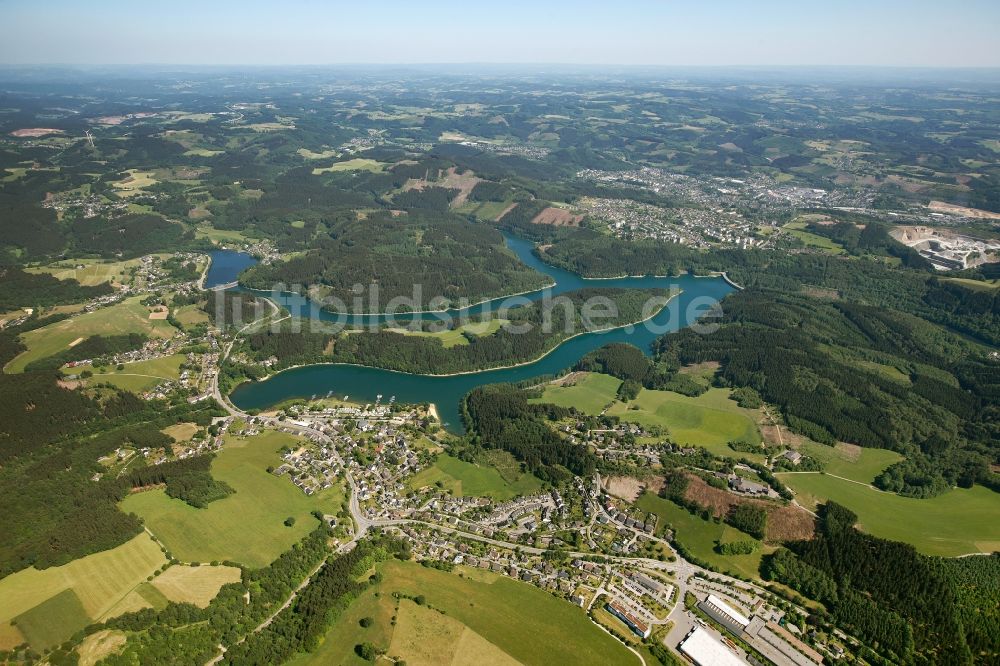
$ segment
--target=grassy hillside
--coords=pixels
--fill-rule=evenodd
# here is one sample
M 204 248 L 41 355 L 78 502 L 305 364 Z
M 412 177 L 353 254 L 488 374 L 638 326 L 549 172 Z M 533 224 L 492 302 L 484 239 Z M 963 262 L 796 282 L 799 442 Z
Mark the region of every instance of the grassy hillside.
M 572 407 L 589 414 L 600 414 L 603 409 L 616 399 L 617 391 L 621 383 L 620 379 L 599 373 L 580 373 L 575 381 L 566 385 L 546 385 L 542 397 L 528 401 L 534 403 L 549 403 L 565 407 Z
M 213 462 L 212 475 L 228 484 L 237 492 L 200 510 L 179 500 L 168 497 L 162 489 L 135 494 L 125 499 L 121 505 L 123 511 L 136 513 L 143 518 L 147 527 L 181 560 L 204 562 L 228 560 L 254 567 L 266 565 L 313 529 L 318 522 L 310 513 L 316 509 L 336 514 L 344 496 L 337 486 L 308 497 L 285 477 L 278 477 L 265 471 L 268 466 L 277 467 L 282 462 L 278 453 L 280 447 L 300 441 L 290 435 L 271 431 L 243 441 L 231 437 Z M 283 522 L 289 517 L 295 518 L 295 524 L 288 528 Z
M 642 390 L 636 399 L 627 403 L 617 403 L 608 410 L 609 415 L 618 416 L 624 421 L 634 422 L 646 426 L 658 426 L 667 430 L 671 439 L 679 444 L 701 446 L 718 455 L 732 456 L 734 452 L 727 445 L 728 441 L 741 440 L 756 443 L 761 442 L 761 436 L 749 411 L 741 408 L 734 401 L 729 399 L 730 390 L 714 388 L 697 397 L 690 397 L 668 391 Z
M 507 481 L 494 467 L 469 463 L 447 455 L 441 455 L 436 461 L 434 465 L 419 472 L 410 479 L 407 484 L 409 488 L 416 489 L 441 482 L 443 490 L 450 490 L 454 496 L 487 496 L 499 501 L 503 501 L 515 496 L 537 492 L 541 487 L 540 479 L 531 474 L 523 473 L 513 482 Z
M 812 509 L 819 502 L 832 500 L 846 507 L 859 516 L 859 528 L 876 536 L 913 545 L 924 554 L 951 557 L 970 553 L 1000 551 L 1000 495 L 981 486 L 970 489 L 954 489 L 939 496 L 927 499 L 908 498 L 880 491 L 864 484 L 817 473 L 788 473 L 777 476 L 794 491 L 800 504 Z
M 427 568 L 411 562 L 388 561 L 380 565 L 383 581 L 359 597 L 337 620 L 316 652 L 293 660 L 294 666 L 313 664 L 365 664 L 354 652 L 354 645 L 367 641 L 412 664 L 470 664 L 501 665 L 516 662 L 527 664 L 635 664 L 637 659 L 615 640 L 593 625 L 582 610 L 529 585 L 494 574 L 460 567 L 453 574 Z M 394 591 L 409 595 L 425 595 L 427 609 L 393 598 Z M 361 628 L 358 621 L 369 616 L 375 621 L 370 628 Z M 444 616 L 428 609 L 442 610 Z

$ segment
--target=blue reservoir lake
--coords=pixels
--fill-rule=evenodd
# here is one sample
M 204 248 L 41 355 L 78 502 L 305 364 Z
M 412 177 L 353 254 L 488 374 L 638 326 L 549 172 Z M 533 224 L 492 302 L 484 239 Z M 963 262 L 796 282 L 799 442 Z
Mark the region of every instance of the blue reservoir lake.
M 553 296 L 578 289 L 599 287 L 681 289 L 681 294 L 647 322 L 608 331 L 584 333 L 566 341 L 538 360 L 518 366 L 449 376 L 409 374 L 377 368 L 338 364 L 323 364 L 289 369 L 260 382 L 248 382 L 236 388 L 230 396 L 232 403 L 243 410 L 262 409 L 289 399 L 331 395 L 361 402 L 373 402 L 380 393 L 386 401 L 393 395 L 401 403 L 434 403 L 443 423 L 449 430 L 460 432 L 462 428 L 459 412 L 460 399 L 469 391 L 485 384 L 518 382 L 567 370 L 586 354 L 608 343 L 629 342 L 649 354 L 652 343 L 662 335 L 688 325 L 705 314 L 734 288 L 721 277 L 697 277 L 688 275 L 676 277 L 628 277 L 609 279 L 589 279 L 549 265 L 534 255 L 532 242 L 505 235 L 507 245 L 522 262 L 549 277 L 556 284 L 547 291 Z M 255 262 L 249 255 L 228 251 L 212 252 L 212 264 L 206 280 L 207 288 L 233 282 L 240 272 Z M 271 298 L 291 311 L 306 316 L 332 321 L 344 321 L 344 317 L 324 311 L 303 296 L 287 293 L 255 292 Z M 461 310 L 448 311 L 447 315 L 475 314 L 495 307 L 505 299 L 501 298 Z M 347 322 L 357 325 L 381 321 L 381 316 L 348 316 Z M 411 317 L 442 319 L 442 313 L 418 314 Z M 541 299 L 546 290 L 523 295 L 530 300 Z M 397 321 L 406 321 L 406 316 L 396 316 Z

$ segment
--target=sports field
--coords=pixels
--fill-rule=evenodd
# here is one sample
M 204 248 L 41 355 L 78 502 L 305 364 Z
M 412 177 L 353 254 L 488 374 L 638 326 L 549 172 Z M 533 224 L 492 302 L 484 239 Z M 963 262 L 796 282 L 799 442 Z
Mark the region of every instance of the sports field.
M 560 386 L 553 384 L 546 385 L 542 397 L 529 400 L 535 403 L 549 403 L 564 407 L 573 407 L 588 414 L 598 415 L 615 399 L 621 380 L 608 375 L 597 373 L 576 373 L 577 378 L 572 385 Z
M 981 486 L 965 489 L 953 489 L 940 496 L 927 499 L 914 499 L 879 491 L 864 484 L 819 473 L 785 473 L 776 475 L 796 493 L 797 502 L 811 509 L 818 503 L 832 500 L 848 508 L 859 516 L 859 528 L 876 536 L 912 544 L 922 553 L 949 557 L 980 552 L 986 553 L 1000 550 L 1000 495 Z
M 535 493 L 541 488 L 541 481 L 532 474 L 522 473 L 514 482 L 508 482 L 494 467 L 469 463 L 447 455 L 440 455 L 433 466 L 420 471 L 408 480 L 407 486 L 413 490 L 441 482 L 442 488 L 456 496 L 487 496 L 499 501 L 504 501 L 514 496 Z
M 121 503 L 122 510 L 135 513 L 143 518 L 147 527 L 169 548 L 173 556 L 185 562 L 207 562 L 229 560 L 253 567 L 265 566 L 318 525 L 311 512 L 317 509 L 329 513 L 337 513 L 345 493 L 337 486 L 308 497 L 286 477 L 279 477 L 265 471 L 268 466 L 278 467 L 282 462 L 278 452 L 281 447 L 302 441 L 286 433 L 268 431 L 258 436 L 242 440 L 230 436 L 212 464 L 212 476 L 230 485 L 236 492 L 201 509 L 194 508 L 180 500 L 168 497 L 162 489 L 133 494 Z M 295 524 L 291 527 L 284 526 L 287 517 L 295 517 Z
M 94 335 L 117 335 L 131 333 L 142 333 L 152 338 L 168 338 L 177 333 L 176 329 L 165 320 L 149 320 L 149 309 L 141 304 L 142 296 L 137 296 L 112 306 L 75 316 L 23 334 L 21 338 L 28 348 L 12 360 L 5 369 L 6 372 L 21 372 L 30 362 L 50 356 L 66 349 L 76 340 Z
M 754 553 L 747 555 L 722 555 L 714 551 L 717 542 L 724 543 L 752 539 L 753 537 L 731 526 L 696 516 L 673 502 L 648 492 L 640 497 L 635 505 L 642 510 L 659 516 L 658 528 L 669 526 L 675 530 L 675 540 L 693 555 L 717 568 L 721 571 L 758 579 L 761 559 L 763 554 L 773 551 L 774 547 L 764 547 Z
M 146 534 L 142 534 L 119 547 L 84 557 L 62 566 L 39 570 L 31 568 L 20 571 L 0 580 L 0 624 L 6 624 L 15 619 L 22 632 L 34 645 L 62 641 L 79 628 L 77 620 L 69 621 L 82 615 L 84 621 L 82 626 L 106 616 L 113 607 L 165 563 L 166 559 L 159 546 Z M 64 617 L 67 623 L 47 629 L 53 622 L 45 620 L 54 613 Z
M 638 659 L 618 642 L 591 623 L 583 610 L 527 584 L 481 570 L 459 567 L 451 573 L 430 569 L 415 563 L 392 560 L 378 565 L 384 579 L 376 588 L 365 592 L 341 614 L 315 653 L 301 656 L 291 662 L 296 666 L 308 664 L 365 664 L 354 652 L 354 645 L 367 641 L 410 664 L 429 664 L 502 666 L 516 662 L 527 664 L 607 664 L 638 665 Z M 426 608 L 405 600 L 400 601 L 397 611 L 393 592 L 426 597 Z M 358 623 L 361 617 L 371 617 L 375 623 L 369 628 L 360 628 Z
M 715 455 L 737 456 L 727 445 L 729 441 L 742 440 L 754 443 L 761 442 L 761 435 L 749 410 L 742 409 L 730 397 L 729 389 L 711 388 L 700 396 L 690 397 L 668 391 L 642 390 L 636 399 L 627 403 L 617 403 L 608 410 L 609 415 L 618 416 L 624 421 L 637 423 L 644 426 L 657 426 L 667 430 L 671 440 L 680 444 L 704 447 Z M 751 458 L 763 458 L 752 454 L 738 454 Z

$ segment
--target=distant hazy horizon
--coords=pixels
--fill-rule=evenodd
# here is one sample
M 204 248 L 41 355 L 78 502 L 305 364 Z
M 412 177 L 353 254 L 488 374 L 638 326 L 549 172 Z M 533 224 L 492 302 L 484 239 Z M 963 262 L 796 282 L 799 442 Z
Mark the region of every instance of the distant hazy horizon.
M 179 0 L 157 6 L 111 0 L 92 2 L 7 0 L 0 4 L 0 64 L 221 66 L 398 65 L 490 64 L 551 66 L 775 67 L 784 66 L 817 67 L 991 68 L 1000 66 L 1000 3 L 977 0 L 960 0 L 946 4 L 924 0 L 846 0 L 823 7 L 785 0 L 764 0 L 754 4 L 723 0 L 707 3 L 641 0 L 611 3 L 590 0 L 537 2 L 514 0 L 493 6 L 452 0 L 430 0 L 420 3 L 387 0 L 369 4 L 300 0 L 276 4 L 257 0 L 206 2 Z

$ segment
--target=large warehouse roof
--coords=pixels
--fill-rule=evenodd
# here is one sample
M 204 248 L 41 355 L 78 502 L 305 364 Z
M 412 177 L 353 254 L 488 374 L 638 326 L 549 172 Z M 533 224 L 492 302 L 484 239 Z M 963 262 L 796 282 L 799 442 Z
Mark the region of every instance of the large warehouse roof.
M 747 663 L 710 635 L 707 631 L 700 627 L 696 627 L 688 637 L 680 643 L 679 648 L 683 653 L 687 655 L 699 666 L 747 666 Z

